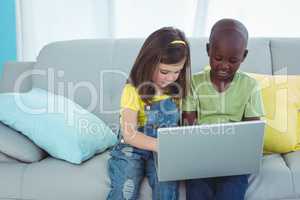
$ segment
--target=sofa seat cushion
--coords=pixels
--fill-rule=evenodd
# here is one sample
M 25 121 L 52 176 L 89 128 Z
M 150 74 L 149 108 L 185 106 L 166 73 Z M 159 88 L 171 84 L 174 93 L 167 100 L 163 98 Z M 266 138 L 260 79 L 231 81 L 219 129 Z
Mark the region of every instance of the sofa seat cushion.
M 24 175 L 24 181 L 22 185 L 23 194 L 22 198 L 26 199 L 61 200 L 70 199 L 74 200 L 91 199 L 105 199 L 110 189 L 110 180 L 107 172 L 107 162 L 110 157 L 109 152 L 108 151 L 96 156 L 80 165 L 75 165 L 49 157 L 39 162 L 28 165 Z M 145 177 L 141 187 L 139 200 L 147 200 L 151 199 L 152 192 L 147 180 Z M 180 188 L 180 200 L 185 200 L 185 192 L 184 183 L 181 183 Z M 54 194 L 53 191 L 57 191 Z
M 109 153 L 106 151 L 79 165 L 75 165 L 67 162 L 49 157 L 39 162 L 35 163 L 29 164 L 25 172 L 24 172 L 22 188 L 23 194 L 22 198 L 26 199 L 47 200 L 66 200 L 70 199 L 75 200 L 105 200 L 109 190 L 110 181 L 107 172 L 107 161 L 109 158 Z
M 22 163 L 13 163 L 7 162 L 5 163 L 0 163 L 0 199 L 3 200 L 10 200 L 23 199 L 22 196 L 22 183 L 24 171 L 25 171 L 28 164 Z
M 92 159 L 85 162 L 81 165 L 75 165 L 49 157 L 39 162 L 28 164 L 0 164 L 0 176 L 5 178 L 0 180 L 0 185 L 2 189 L 8 183 L 7 191 L 0 190 L 0 196 L 6 198 L 37 199 L 50 200 L 55 199 L 59 200 L 68 199 L 78 200 L 83 199 L 105 199 L 109 191 L 110 180 L 107 174 L 107 161 L 109 157 L 108 151 L 96 156 Z M 249 187 L 246 196 L 246 200 L 252 200 L 291 199 L 295 199 L 296 197 L 294 190 L 299 190 L 299 170 L 296 169 L 299 164 L 299 152 L 289 153 L 284 157 L 287 161 L 289 168 L 286 164 L 283 158 L 277 154 L 268 155 L 263 158 L 261 169 L 259 173 L 251 175 L 249 179 Z M 146 200 L 151 199 L 151 190 L 146 177 L 142 183 L 140 196 L 139 200 Z M 183 182 L 181 182 L 180 189 L 180 200 L 185 200 L 185 190 Z M 20 182 L 22 176 L 24 182 Z M 23 191 L 21 196 L 19 189 Z M 7 173 L 7 178 L 4 177 Z M 292 184 L 297 181 L 295 185 Z M 56 191 L 54 194 L 52 191 Z M 17 183 L 18 187 L 15 186 Z
M 293 178 L 290 170 L 286 163 L 280 154 L 273 154 L 264 156 L 262 161 L 261 168 L 258 174 L 252 174 L 249 178 L 249 187 L 246 194 L 246 200 L 259 200 L 286 199 L 291 198 L 291 199 L 295 198 L 295 194 L 293 188 L 294 188 L 293 183 Z
M 284 158 L 286 162 L 292 173 L 292 178 L 294 185 L 294 187 L 293 187 L 298 198 L 300 198 L 300 151 L 296 151 L 298 152 L 292 152 L 284 155 Z
M 46 157 L 47 157 L 47 153 L 40 148 L 25 136 L 0 122 L 0 152 L 1 152 L 8 156 L 16 159 L 20 161 L 29 163 L 34 162 L 36 162 Z

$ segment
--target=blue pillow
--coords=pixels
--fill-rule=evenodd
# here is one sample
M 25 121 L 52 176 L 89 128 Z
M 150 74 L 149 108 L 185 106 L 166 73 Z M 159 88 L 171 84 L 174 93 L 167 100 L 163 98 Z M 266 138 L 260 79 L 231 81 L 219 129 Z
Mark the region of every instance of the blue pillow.
M 27 93 L 4 93 L 0 94 L 0 121 L 21 132 L 28 137 L 41 148 L 48 152 L 51 156 L 68 161 L 72 163 L 79 164 L 84 161 L 114 145 L 117 141 L 117 137 L 109 127 L 101 120 L 98 117 L 84 109 L 77 104 L 63 96 L 57 95 L 38 88 L 35 88 Z

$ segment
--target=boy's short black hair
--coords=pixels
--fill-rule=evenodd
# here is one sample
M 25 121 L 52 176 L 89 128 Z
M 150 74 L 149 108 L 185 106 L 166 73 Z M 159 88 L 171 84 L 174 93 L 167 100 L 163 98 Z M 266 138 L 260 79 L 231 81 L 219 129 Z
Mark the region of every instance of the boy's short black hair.
M 247 47 L 248 37 L 248 31 L 246 27 L 239 21 L 234 19 L 225 18 L 218 21 L 212 27 L 209 39 L 209 43 L 212 43 L 214 40 L 215 36 L 223 32 L 224 31 L 231 31 L 237 33 L 239 33 L 243 38 L 246 45 Z

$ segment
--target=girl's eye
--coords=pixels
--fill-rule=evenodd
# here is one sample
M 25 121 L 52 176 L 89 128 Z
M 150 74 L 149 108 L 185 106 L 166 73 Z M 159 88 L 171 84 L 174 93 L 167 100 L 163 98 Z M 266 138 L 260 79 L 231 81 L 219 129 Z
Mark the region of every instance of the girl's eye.
M 160 73 L 165 75 L 169 73 L 165 71 L 160 71 Z
M 164 75 L 166 75 L 170 73 L 178 74 L 182 71 L 181 70 L 174 72 L 164 71 L 160 70 L 160 73 Z

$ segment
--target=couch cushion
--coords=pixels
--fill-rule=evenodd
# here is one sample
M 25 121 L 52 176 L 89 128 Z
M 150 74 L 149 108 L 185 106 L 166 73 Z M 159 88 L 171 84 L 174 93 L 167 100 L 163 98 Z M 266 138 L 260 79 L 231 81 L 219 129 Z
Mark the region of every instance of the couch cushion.
M 81 200 L 85 199 L 96 200 L 106 199 L 109 189 L 109 179 L 107 173 L 107 161 L 110 153 L 106 152 L 96 156 L 92 159 L 87 161 L 80 165 L 73 165 L 69 163 L 51 158 L 47 158 L 37 163 L 29 164 L 24 174 L 22 189 L 24 199 L 49 200 L 65 200 L 69 199 L 76 200 Z
M 299 52 L 300 48 L 300 38 L 278 38 L 276 39 L 271 39 L 270 45 L 271 47 L 272 61 L 274 70 L 273 74 L 283 74 L 296 75 L 300 75 L 300 69 L 299 62 L 297 58 L 297 52 Z
M 251 38 L 253 39 L 249 39 L 248 45 L 248 49 L 249 51 L 247 57 L 241 66 L 241 70 L 248 72 L 258 73 L 265 74 L 272 74 L 272 67 L 270 49 L 269 43 L 270 43 L 268 39 L 258 38 Z
M 2 152 L 10 157 L 14 158 L 20 161 L 29 163 L 38 161 L 46 157 L 48 155 L 47 154 L 30 140 L 26 137 L 13 129 L 7 126 L 0 122 L 0 152 Z
M 23 192 L 23 199 L 36 199 L 51 200 L 55 199 L 60 200 L 70 199 L 74 200 L 91 199 L 105 199 L 110 189 L 110 180 L 107 173 L 107 161 L 110 157 L 109 152 L 107 151 L 80 165 L 73 165 L 50 157 L 45 159 L 40 162 L 28 165 L 24 175 Z M 145 177 L 141 187 L 140 196 L 139 200 L 147 200 L 151 199 L 151 189 L 146 178 Z M 183 183 L 180 184 L 180 200 L 185 200 L 185 189 Z M 51 191 L 57 191 L 54 193 Z
M 38 87 L 49 91 L 58 94 L 65 96 L 74 101 L 89 111 L 94 113 L 112 127 L 117 127 L 116 122 L 118 122 L 119 112 L 119 103 L 121 92 L 121 88 L 124 83 L 126 78 L 122 77 L 119 70 L 112 72 L 113 68 L 112 64 L 114 57 L 115 47 L 114 49 L 115 40 L 105 39 L 101 40 L 86 40 L 66 41 L 49 44 L 42 49 L 33 68 L 45 75 L 33 75 L 33 87 Z M 126 54 L 131 51 L 131 49 L 128 49 L 123 53 Z M 115 86 L 120 86 L 111 91 L 110 89 Z M 110 78 L 110 76 L 117 77 L 115 78 Z
M 7 162 L 9 163 L 0 163 L 0 199 L 7 200 L 13 200 L 22 199 L 22 188 L 23 174 L 28 164 L 22 163 L 16 163 L 18 164 Z
M 264 148 L 265 152 L 281 153 L 285 153 L 293 151 L 300 148 L 300 127 L 299 120 L 300 112 L 299 114 L 300 106 L 300 76 L 286 75 L 267 75 L 255 74 L 251 73 L 249 75 L 256 79 L 260 84 L 262 90 L 262 94 L 264 106 L 265 114 L 264 120 L 266 120 L 266 124 L 264 140 Z
M 257 39 L 250 39 L 248 44 L 248 48 L 249 52 L 247 58 L 241 66 L 241 70 L 246 72 L 250 72 L 266 74 L 272 74 L 271 55 L 270 56 L 269 39 L 255 38 Z M 194 73 L 202 70 L 204 66 L 208 65 L 209 61 L 206 50 L 206 44 L 208 40 L 204 38 L 200 39 L 190 39 L 191 53 L 192 72 Z
M 61 159 L 74 163 L 79 164 L 84 161 L 114 145 L 117 141 L 117 136 L 106 125 L 103 121 L 93 114 L 87 111 L 72 101 L 62 96 L 54 94 L 45 90 L 38 88 L 34 88 L 26 93 L 6 93 L 0 94 L 0 121 L 21 132 L 33 141 L 40 147 L 46 151 L 52 156 Z
M 295 198 L 293 187 L 293 181 L 290 169 L 287 166 L 285 162 L 282 157 L 278 154 L 268 155 L 263 157 L 261 168 L 259 174 L 252 174 L 249 179 L 249 187 L 246 193 L 246 200 L 265 200 L 278 199 Z
M 296 195 L 297 193 L 298 198 L 300 198 L 300 151 L 296 151 L 298 152 L 292 152 L 284 155 L 284 158 L 286 162 L 292 173 L 292 176 L 294 185 L 293 190 L 294 188 Z
M 4 163 L 10 162 L 11 163 L 12 162 L 17 163 L 18 161 L 10 157 L 5 154 L 0 152 L 0 163 L 6 162 Z

